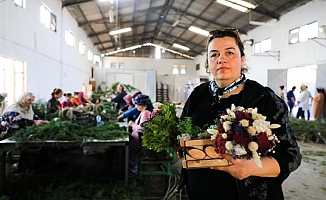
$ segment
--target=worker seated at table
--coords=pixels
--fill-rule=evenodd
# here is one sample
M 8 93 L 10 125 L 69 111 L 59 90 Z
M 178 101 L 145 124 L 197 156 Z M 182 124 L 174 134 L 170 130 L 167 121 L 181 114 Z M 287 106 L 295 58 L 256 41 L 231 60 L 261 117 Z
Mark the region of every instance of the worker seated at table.
M 138 117 L 140 113 L 140 111 L 135 107 L 134 103 L 133 103 L 135 99 L 138 95 L 143 94 L 140 92 L 136 92 L 136 93 L 131 96 L 132 95 L 126 95 L 124 98 L 124 99 L 126 102 L 128 104 L 121 109 L 120 108 L 119 114 L 120 114 L 117 119 L 120 120 L 126 118 L 127 118 L 128 123 L 130 121 L 135 121 Z M 132 132 L 132 128 L 130 126 L 131 130 Z
M 29 92 L 25 92 L 19 97 L 18 101 L 7 107 L 5 109 L 1 117 L 1 126 L 0 131 L 1 129 L 0 139 L 2 140 L 12 136 L 16 130 L 27 127 L 28 126 L 38 125 L 42 125 L 50 123 L 49 121 L 40 119 L 36 114 L 35 116 L 32 106 L 35 100 L 35 96 L 33 93 Z
M 85 103 L 84 103 L 80 97 L 80 92 L 74 92 L 74 97 L 70 99 L 71 104 L 75 107 L 81 106 L 85 106 L 87 104 Z

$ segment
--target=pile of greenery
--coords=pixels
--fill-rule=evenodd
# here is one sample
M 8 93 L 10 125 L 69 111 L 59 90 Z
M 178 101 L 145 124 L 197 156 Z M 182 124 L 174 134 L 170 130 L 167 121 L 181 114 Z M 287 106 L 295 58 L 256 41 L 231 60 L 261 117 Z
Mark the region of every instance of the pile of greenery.
M 292 117 L 290 117 L 290 124 L 294 134 L 296 136 L 297 140 L 305 141 L 309 142 L 326 143 L 326 125 L 325 121 L 321 121 L 315 120 L 311 121 L 311 120 L 308 121 L 303 119 L 299 119 Z
M 124 127 L 121 127 L 117 124 L 113 122 L 106 122 L 99 126 L 95 126 L 94 124 L 90 124 L 86 126 L 77 124 L 70 121 L 52 120 L 50 123 L 42 126 L 32 126 L 25 129 L 21 129 L 16 132 L 13 137 L 18 143 L 22 143 L 30 141 L 44 141 L 48 140 L 61 141 L 70 141 L 78 143 L 82 145 L 87 142 L 94 140 L 111 140 L 128 137 L 128 133 Z

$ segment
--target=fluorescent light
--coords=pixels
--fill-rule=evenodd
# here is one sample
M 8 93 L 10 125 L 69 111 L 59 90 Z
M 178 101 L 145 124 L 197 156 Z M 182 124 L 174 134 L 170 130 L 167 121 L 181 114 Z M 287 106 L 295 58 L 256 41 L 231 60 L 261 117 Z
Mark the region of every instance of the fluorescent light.
M 157 46 L 155 48 L 155 59 L 160 59 L 161 57 L 161 48 Z
M 216 0 L 216 2 L 221 4 L 232 8 L 238 10 L 242 12 L 247 12 L 248 10 L 248 8 L 232 3 L 228 1 L 222 0 Z
M 257 6 L 254 5 L 245 1 L 241 0 L 228 0 L 239 5 L 246 7 L 246 8 L 255 9 Z
M 118 53 L 132 50 L 143 47 L 140 45 L 134 45 L 136 46 L 127 47 L 129 48 L 119 49 L 118 50 L 111 52 L 109 52 L 108 55 L 112 55 Z
M 199 28 L 197 27 L 191 26 L 187 29 L 189 30 L 196 33 L 206 36 L 210 35 L 209 34 L 209 32 L 205 30 Z
M 181 44 L 173 43 L 173 46 L 180 49 L 187 51 L 188 51 L 190 50 L 191 49 L 185 46 L 179 45 Z
M 143 47 L 143 46 L 147 46 L 158 47 L 163 51 L 161 52 L 165 51 L 164 52 L 166 51 L 180 56 L 185 57 L 189 59 L 194 59 L 194 57 L 188 55 L 174 50 L 162 47 L 162 46 L 150 43 L 144 43 L 146 44 L 138 45 L 134 46 L 123 49 L 118 49 L 118 50 L 106 53 L 105 56 L 113 55 L 118 53 L 127 51 L 132 50 Z
M 132 30 L 129 26 L 128 28 L 121 29 L 112 31 L 109 32 L 110 35 L 114 35 L 123 33 L 128 32 Z

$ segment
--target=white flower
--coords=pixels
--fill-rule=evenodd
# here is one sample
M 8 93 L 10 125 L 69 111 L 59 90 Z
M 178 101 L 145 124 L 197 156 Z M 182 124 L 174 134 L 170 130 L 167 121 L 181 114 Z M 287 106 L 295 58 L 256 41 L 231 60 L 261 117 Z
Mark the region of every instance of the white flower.
M 231 121 L 232 119 L 233 118 L 229 115 L 222 115 L 221 118 L 222 119 L 225 121 Z
M 235 114 L 233 110 L 227 109 L 227 111 L 226 111 L 229 117 L 234 118 L 235 118 Z
M 254 128 L 255 128 L 258 133 L 267 131 L 268 130 L 270 126 L 270 122 L 262 120 L 255 120 L 253 123 Z
M 260 169 L 262 167 L 262 163 L 261 162 L 260 157 L 257 152 L 258 148 L 258 144 L 257 143 L 252 141 L 252 143 L 251 141 L 248 145 L 248 149 L 252 152 L 252 157 L 254 161 Z
M 233 103 L 231 106 L 231 110 L 234 111 L 236 110 L 236 107 Z
M 225 146 L 226 150 L 231 151 L 233 147 L 232 142 L 230 141 L 226 141 Z
M 236 109 L 239 111 L 244 111 L 245 109 L 245 108 L 240 106 Z
M 248 127 L 249 125 L 249 120 L 243 119 L 240 121 L 241 126 L 244 127 Z
M 248 113 L 255 114 L 257 114 L 258 109 L 257 108 L 253 109 L 254 108 L 249 108 L 247 109 Z
M 247 129 L 248 133 L 253 136 L 256 135 L 256 131 L 257 132 L 255 128 L 253 126 L 249 126 Z
M 218 133 L 213 134 L 211 136 L 211 140 L 213 140 L 217 137 Z
M 281 127 L 279 124 L 271 124 L 270 127 L 271 129 L 275 129 Z
M 223 139 L 227 139 L 227 134 L 225 133 L 223 133 L 222 136 Z
M 178 135 L 177 138 L 178 140 L 183 141 L 187 141 L 191 139 L 191 136 L 189 134 L 185 133 L 184 134 Z
M 252 119 L 255 120 L 266 120 L 266 117 L 258 113 L 252 113 Z
M 272 130 L 271 129 L 267 129 L 266 132 L 267 137 L 268 136 L 272 135 Z
M 236 155 L 239 156 L 246 155 L 247 153 L 247 152 L 244 147 L 243 148 L 240 144 L 236 144 L 233 149 L 234 149 Z
M 207 132 L 213 135 L 214 134 L 218 134 L 219 133 L 218 130 L 214 129 L 207 129 Z
M 225 121 L 224 123 L 223 121 L 223 127 L 225 131 L 228 131 L 232 129 L 231 124 L 233 123 L 229 121 Z

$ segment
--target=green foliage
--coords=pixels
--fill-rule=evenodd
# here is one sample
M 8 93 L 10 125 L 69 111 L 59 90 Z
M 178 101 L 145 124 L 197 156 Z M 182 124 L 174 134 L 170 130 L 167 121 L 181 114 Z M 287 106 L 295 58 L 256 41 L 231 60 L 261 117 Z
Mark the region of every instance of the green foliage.
M 37 101 L 32 104 L 32 108 L 35 114 L 41 118 L 41 119 L 45 119 L 46 109 L 46 102 L 43 101 L 43 100 L 39 100 Z
M 81 144 L 81 145 L 94 139 L 101 140 L 112 140 L 117 139 L 128 136 L 128 132 L 117 124 L 112 122 L 107 122 L 100 126 L 96 126 L 92 125 L 85 126 L 74 123 L 70 121 L 59 121 L 50 121 L 52 123 L 41 126 L 32 126 L 25 129 L 21 129 L 16 132 L 13 137 L 19 144 L 29 141 L 44 141 L 48 140 L 63 141 L 72 141 Z
M 151 149 L 157 152 L 165 151 L 168 152 L 173 148 L 177 147 L 178 145 L 177 135 L 181 134 L 180 133 L 177 128 L 176 128 L 179 122 L 179 119 L 176 114 L 176 108 L 175 104 L 161 104 L 160 108 L 162 112 L 159 114 L 154 115 L 150 122 L 144 124 L 143 137 L 142 135 L 143 146 L 149 149 Z
M 308 142 L 321 142 L 325 143 L 326 133 L 326 126 L 325 122 L 321 121 L 313 120 L 315 121 L 307 121 L 303 119 L 299 119 L 292 117 L 290 117 L 290 124 L 294 134 L 298 140 L 304 140 Z
M 191 137 L 192 138 L 196 138 L 199 132 L 200 134 L 201 128 L 197 126 L 195 126 L 192 122 L 192 118 L 190 117 L 185 117 L 181 119 L 177 125 L 177 128 L 180 133 L 188 133 Z
M 115 119 L 113 120 L 117 119 L 118 115 L 119 116 L 118 110 L 114 107 L 113 103 L 109 102 L 107 102 L 104 101 L 100 103 L 104 106 L 105 113 L 111 118 L 109 119 Z
M 35 114 L 39 117 L 44 120 L 49 120 L 49 121 L 59 116 L 59 110 L 54 113 L 46 113 L 47 102 L 46 102 L 42 100 L 39 100 L 37 101 L 32 104 L 32 108 Z

